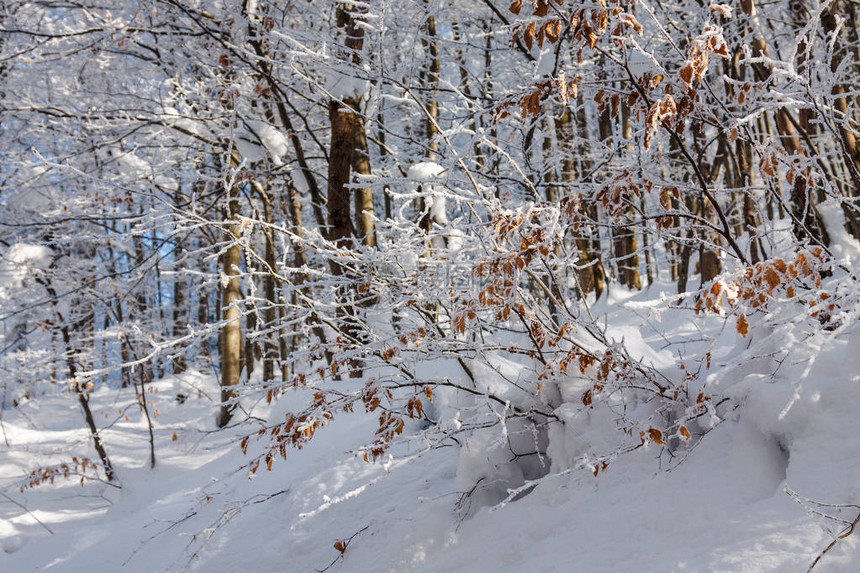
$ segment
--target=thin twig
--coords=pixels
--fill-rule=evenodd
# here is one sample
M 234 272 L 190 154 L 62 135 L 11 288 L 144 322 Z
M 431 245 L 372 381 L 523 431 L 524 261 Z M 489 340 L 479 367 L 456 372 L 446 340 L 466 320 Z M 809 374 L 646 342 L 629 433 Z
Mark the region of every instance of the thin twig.
M 369 528 L 369 526 L 366 526 L 353 534 L 348 538 L 344 540 L 337 540 L 335 545 L 339 552 L 339 555 L 326 567 L 320 570 L 315 570 L 319 573 L 323 573 L 336 564 L 339 560 L 344 558 L 346 550 L 351 541 L 357 536 Z
M 52 535 L 54 535 L 54 532 L 29 510 L 22 504 L 16 501 L 12 498 L 3 492 L 0 492 L 0 496 L 1 495 L 10 502 L 23 510 L 31 517 L 40 525 Z

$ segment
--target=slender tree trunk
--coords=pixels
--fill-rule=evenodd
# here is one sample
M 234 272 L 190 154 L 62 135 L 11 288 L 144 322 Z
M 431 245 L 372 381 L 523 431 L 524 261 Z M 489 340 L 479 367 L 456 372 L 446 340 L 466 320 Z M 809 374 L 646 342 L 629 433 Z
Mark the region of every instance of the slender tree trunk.
M 422 36 L 422 44 L 429 57 L 428 68 L 423 83 L 428 87 L 429 97 L 425 104 L 429 117 L 425 119 L 425 129 L 428 148 L 426 154 L 428 160 L 435 160 L 439 148 L 438 131 L 439 108 L 437 98 L 441 68 L 439 56 L 439 47 L 436 28 L 435 16 L 428 12 L 426 23 L 427 28 L 426 34 Z M 425 0 L 425 7 L 429 10 L 429 0 Z
M 155 335 L 155 328 L 160 328 L 160 335 L 169 335 L 168 327 L 168 323 L 165 317 L 163 294 L 163 284 L 161 270 L 159 262 L 160 257 L 156 257 L 154 265 L 155 277 L 155 292 L 154 301 L 158 311 L 157 326 L 153 326 L 153 335 Z M 152 360 L 153 379 L 164 377 L 164 357 L 159 355 Z M 158 244 L 160 239 L 155 233 L 153 239 L 153 243 Z
M 615 243 L 615 255 L 618 261 L 619 282 L 632 290 L 642 290 L 639 268 L 638 244 L 634 220 L 636 215 L 633 206 L 634 197 L 631 193 L 625 200 L 627 204 L 622 215 L 624 226 L 616 230 Z M 628 142 L 627 148 L 632 151 L 633 132 L 629 109 L 625 100 L 619 104 L 621 108 L 621 127 L 622 137 Z
M 185 263 L 184 258 L 185 254 L 183 243 L 178 233 L 174 240 L 174 259 L 173 290 L 173 336 L 175 340 L 187 336 L 187 292 L 188 288 L 184 270 Z M 185 353 L 186 343 L 179 343 L 173 359 L 172 370 L 174 374 L 183 374 L 187 368 L 187 363 Z M 181 201 L 181 196 L 178 189 L 174 198 L 178 205 Z
M 478 133 L 477 116 L 469 79 L 469 74 L 462 48 L 458 46 L 456 53 L 456 58 L 459 72 L 460 82 L 459 88 L 465 99 L 469 117 L 469 126 L 472 131 Z M 472 147 L 475 164 L 478 171 L 483 169 L 485 162 L 485 158 L 478 140 L 475 140 Z M 459 24 L 455 21 L 451 23 L 454 42 L 458 44 L 462 41 Z
M 242 335 L 239 305 L 240 297 L 240 279 L 241 251 L 238 241 L 241 235 L 240 225 L 238 220 L 239 210 L 238 189 L 232 185 L 228 190 L 226 213 L 228 229 L 227 239 L 231 242 L 222 255 L 222 296 L 221 304 L 223 325 L 221 332 L 221 408 L 218 423 L 219 427 L 225 427 L 229 422 L 236 405 L 238 395 L 237 391 L 240 379 L 241 369 Z
M 141 282 L 136 285 L 136 293 L 134 297 L 134 304 L 131 308 L 130 319 L 139 321 L 142 328 L 148 323 L 149 303 L 147 296 L 147 289 L 145 283 Z M 134 250 L 134 265 L 138 272 L 141 272 L 145 263 L 146 255 L 141 235 L 132 229 L 133 237 L 132 241 Z M 154 379 L 153 372 L 152 360 L 148 360 L 139 366 L 143 371 L 143 376 L 150 380 Z M 133 346 L 133 354 L 138 355 L 144 355 L 148 354 L 139 339 L 135 339 Z M 141 206 L 138 214 L 143 215 L 143 207 Z
M 596 299 L 600 298 L 605 289 L 606 283 L 606 270 L 603 263 L 599 223 L 600 219 L 598 207 L 595 201 L 589 199 L 585 201 L 584 210 L 585 214 L 592 223 L 581 225 L 582 238 L 578 240 L 580 253 L 584 253 L 582 262 L 591 269 L 592 287 Z M 593 167 L 591 141 L 588 124 L 583 93 L 580 89 L 577 95 L 576 110 L 574 118 L 580 143 L 576 150 L 577 160 L 572 162 L 570 166 L 576 166 L 576 177 L 594 177 L 591 173 Z
M 197 318 L 197 325 L 200 327 L 207 327 L 209 323 L 209 288 L 205 283 L 205 279 L 198 283 Z M 210 335 L 204 335 L 200 341 L 200 353 L 202 357 L 210 357 L 209 343 Z
M 259 347 L 256 343 L 249 335 L 244 338 L 241 362 L 241 367 L 245 372 L 245 380 L 250 380 L 255 368 L 256 362 L 259 357 Z M 257 314 L 253 312 L 246 313 L 246 333 L 256 332 L 259 328 L 257 318 Z M 248 280 L 253 282 L 254 276 L 249 276 Z
M 42 284 L 51 298 L 52 304 L 55 308 L 60 332 L 65 348 L 64 353 L 69 374 L 69 378 L 72 389 L 75 393 L 85 419 L 86 424 L 92 438 L 94 447 L 100 459 L 108 481 L 114 481 L 115 473 L 94 420 L 92 412 L 89 406 L 89 393 L 84 383 L 78 379 L 78 368 L 76 362 L 76 357 L 79 353 L 72 342 L 69 326 L 57 307 L 58 296 L 50 280 L 37 278 L 38 282 Z
M 368 247 L 377 247 L 377 242 L 375 224 L 375 210 L 372 189 L 368 187 L 361 187 L 354 190 L 354 204 L 358 238 Z M 353 146 L 352 169 L 358 175 L 371 176 L 371 167 L 364 118 L 356 113 L 353 134 Z
M 424 120 L 426 142 L 425 157 L 430 161 L 436 161 L 439 148 L 438 130 L 439 108 L 437 99 L 440 69 L 438 40 L 436 31 L 435 18 L 432 14 L 428 14 L 426 22 L 427 29 L 421 40 L 424 50 L 428 57 L 426 72 L 422 70 L 419 80 L 429 95 L 424 104 L 427 114 Z M 430 206 L 433 199 L 429 197 L 429 189 L 427 192 L 419 196 L 416 207 L 418 215 L 418 225 L 424 231 L 425 235 L 430 235 L 434 221 Z M 428 0 L 425 0 L 425 7 L 429 7 Z
M 267 268 L 263 270 L 262 287 L 265 304 L 263 311 L 263 323 L 262 328 L 265 332 L 262 353 L 263 383 L 274 381 L 275 371 L 275 365 L 279 360 L 280 356 L 278 343 L 279 333 L 276 322 L 278 303 L 276 295 L 276 274 L 278 269 L 275 249 L 271 202 L 271 198 L 267 188 L 258 183 L 257 188 L 263 207 L 263 226 L 262 233 L 264 241 L 264 260 Z

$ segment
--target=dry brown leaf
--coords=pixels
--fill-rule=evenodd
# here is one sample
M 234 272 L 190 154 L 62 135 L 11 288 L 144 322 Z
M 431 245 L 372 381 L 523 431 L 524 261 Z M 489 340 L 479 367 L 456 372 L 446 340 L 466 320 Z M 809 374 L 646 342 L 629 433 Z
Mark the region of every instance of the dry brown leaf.
M 737 324 L 737 331 L 741 336 L 746 337 L 748 333 L 749 328 L 749 324 L 744 314 L 741 314 L 738 319 Z

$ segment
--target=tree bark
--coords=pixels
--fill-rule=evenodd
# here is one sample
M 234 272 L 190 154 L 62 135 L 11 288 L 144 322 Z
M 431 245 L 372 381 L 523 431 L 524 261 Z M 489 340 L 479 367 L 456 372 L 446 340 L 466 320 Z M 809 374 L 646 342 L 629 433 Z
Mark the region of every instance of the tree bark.
M 174 251 L 173 310 L 172 314 L 173 324 L 173 338 L 178 339 L 187 335 L 187 292 L 188 288 L 184 271 L 181 267 L 184 263 L 184 245 L 178 234 L 174 240 Z M 173 359 L 172 370 L 173 374 L 183 374 L 187 368 L 185 352 L 185 343 L 179 343 Z M 177 204 L 181 203 L 181 196 L 177 188 L 174 199 Z
M 373 248 L 377 246 L 375 223 L 375 213 L 372 189 L 368 187 L 361 187 L 354 190 L 354 204 L 358 238 L 363 242 L 365 246 Z M 352 168 L 357 175 L 371 176 L 371 167 L 364 118 L 356 113 L 353 131 L 353 147 Z
M 221 407 L 218 427 L 225 427 L 229 422 L 236 405 L 241 369 L 242 335 L 239 305 L 240 293 L 240 279 L 241 251 L 238 241 L 240 237 L 238 188 L 231 186 L 228 191 L 226 214 L 227 214 L 227 239 L 231 242 L 222 255 L 222 297 L 221 304 L 223 324 L 221 334 Z
M 50 279 L 37 278 L 37 282 L 42 283 L 50 297 L 56 313 L 60 332 L 65 348 L 65 357 L 72 388 L 75 393 L 93 442 L 94 447 L 100 459 L 108 481 L 113 481 L 116 476 L 102 439 L 96 426 L 92 412 L 89 406 L 89 397 L 88 390 L 81 381 L 77 380 L 78 372 L 76 357 L 79 353 L 74 347 L 71 337 L 70 329 L 65 319 L 57 308 L 58 297 Z
M 361 94 L 356 94 L 341 101 L 332 99 L 329 103 L 329 115 L 331 130 L 328 175 L 327 211 L 328 219 L 328 239 L 338 249 L 352 249 L 352 238 L 355 234 L 350 215 L 350 192 L 347 186 L 350 182 L 355 146 L 355 133 Z M 353 345 L 361 338 L 354 300 L 355 281 L 347 278 L 348 270 L 336 257 L 331 257 L 329 261 L 331 272 L 339 280 L 336 287 L 337 307 L 337 327 L 348 347 Z M 345 33 L 344 43 L 349 53 L 344 57 L 354 64 L 359 64 L 364 34 L 363 28 L 357 25 L 352 12 L 363 10 L 355 5 L 339 3 L 337 7 L 337 24 Z M 362 365 L 360 360 L 354 358 L 349 361 L 351 377 L 362 376 Z

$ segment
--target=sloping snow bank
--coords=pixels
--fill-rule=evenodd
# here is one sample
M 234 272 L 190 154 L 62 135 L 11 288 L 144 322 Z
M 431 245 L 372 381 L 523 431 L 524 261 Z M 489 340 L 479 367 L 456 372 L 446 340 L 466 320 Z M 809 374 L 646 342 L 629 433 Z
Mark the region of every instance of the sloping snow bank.
M 307 446 L 248 480 L 248 460 L 236 445 L 238 438 L 260 427 L 252 420 L 221 432 L 212 432 L 217 391 L 215 377 L 195 373 L 153 384 L 152 407 L 161 410 L 156 425 L 159 461 L 155 471 L 146 468 L 144 426 L 131 397 L 104 388 L 93 395 L 93 406 L 106 428 L 103 435 L 122 479 L 121 491 L 98 482 L 59 481 L 20 493 L 17 488 L 29 468 L 88 454 L 90 446 L 71 397 L 58 392 L 2 412 L 8 447 L 0 444 L 0 561 L 3 571 L 295 571 L 390 572 L 640 571 L 766 572 L 803 571 L 830 542 L 860 510 L 846 505 L 860 503 L 860 330 L 854 325 L 819 333 L 794 346 L 803 349 L 781 358 L 775 377 L 762 373 L 761 361 L 734 362 L 747 347 L 778 347 L 764 327 L 745 340 L 730 332 L 718 338 L 707 387 L 741 405 L 726 412 L 695 447 L 673 452 L 651 444 L 619 457 L 596 477 L 586 469 L 564 469 L 541 478 L 527 496 L 494 507 L 482 490 L 516 482 L 488 434 L 468 435 L 460 445 L 425 452 L 420 440 L 399 446 L 390 459 L 370 465 L 351 452 L 369 441 L 375 427 L 375 414 L 340 415 Z M 815 571 L 860 571 L 858 538 L 849 535 L 824 556 Z M 278 418 L 286 409 L 298 409 L 306 395 L 294 391 L 272 407 L 249 404 L 256 416 Z M 607 421 L 583 422 L 567 441 L 605 439 Z M 635 343 L 659 360 L 665 339 L 643 326 Z M 622 308 L 641 318 L 643 306 L 631 299 Z M 684 331 L 661 318 L 664 332 Z M 333 544 L 349 540 L 343 555 Z

